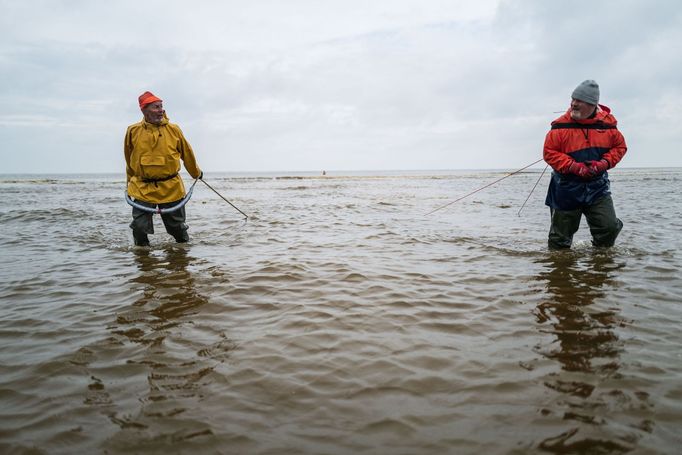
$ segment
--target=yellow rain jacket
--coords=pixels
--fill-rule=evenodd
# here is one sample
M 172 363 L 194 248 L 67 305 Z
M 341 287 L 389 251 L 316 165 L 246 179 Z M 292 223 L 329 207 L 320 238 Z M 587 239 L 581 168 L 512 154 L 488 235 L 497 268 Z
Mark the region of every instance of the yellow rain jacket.
M 124 153 L 126 161 L 127 189 L 129 196 L 133 199 L 155 204 L 173 202 L 182 199 L 185 195 L 185 189 L 183 181 L 178 173 L 181 169 L 180 160 L 182 160 L 186 169 L 193 178 L 197 178 L 201 173 L 196 161 L 192 148 L 185 138 L 180 128 L 175 124 L 170 123 L 164 113 L 164 118 L 158 126 L 144 121 L 128 126 L 124 141 Z

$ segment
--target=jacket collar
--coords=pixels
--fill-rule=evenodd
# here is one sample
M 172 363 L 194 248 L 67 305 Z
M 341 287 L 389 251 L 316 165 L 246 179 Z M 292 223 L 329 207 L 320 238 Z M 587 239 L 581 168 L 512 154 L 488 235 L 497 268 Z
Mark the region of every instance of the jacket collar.
M 570 114 L 571 110 L 570 108 L 560 117 L 551 123 L 566 123 L 591 124 L 595 123 L 602 122 L 606 124 L 617 124 L 616 120 L 611 113 L 611 109 L 607 106 L 599 104 L 596 111 L 595 115 L 590 118 L 582 120 L 574 120 Z
M 167 125 L 169 123 L 168 119 L 165 115 L 161 122 L 157 125 L 157 124 L 150 123 L 148 122 L 143 118 L 141 122 L 144 127 L 147 128 L 152 128 L 156 127 L 156 128 Z

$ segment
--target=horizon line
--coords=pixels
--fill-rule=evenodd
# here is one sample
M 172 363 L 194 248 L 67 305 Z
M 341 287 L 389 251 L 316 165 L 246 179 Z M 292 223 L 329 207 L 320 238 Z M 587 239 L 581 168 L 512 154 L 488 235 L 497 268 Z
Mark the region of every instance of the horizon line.
M 328 170 L 324 169 L 316 170 L 231 170 L 205 171 L 206 174 L 259 174 L 257 173 L 270 174 L 305 173 L 325 174 L 333 173 L 364 172 L 450 172 L 455 171 L 459 172 L 466 171 L 506 171 L 513 168 L 451 168 L 429 169 L 334 169 Z M 0 172 L 0 176 L 35 175 L 113 175 L 118 174 L 125 175 L 125 171 L 78 171 L 74 172 Z M 682 166 L 618 166 L 618 169 L 682 169 Z M 523 171 L 542 171 L 539 167 L 533 169 L 529 167 Z M 182 169 L 180 173 L 187 174 L 186 170 Z

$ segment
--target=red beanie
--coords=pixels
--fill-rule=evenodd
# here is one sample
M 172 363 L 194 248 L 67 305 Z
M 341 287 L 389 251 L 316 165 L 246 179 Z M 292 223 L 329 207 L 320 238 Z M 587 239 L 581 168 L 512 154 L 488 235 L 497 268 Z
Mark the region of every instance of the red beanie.
M 163 101 L 161 99 L 155 96 L 155 95 L 148 91 L 147 91 L 140 95 L 138 99 L 139 101 L 139 106 L 141 109 L 148 105 L 149 104 L 154 103 L 152 102 Z

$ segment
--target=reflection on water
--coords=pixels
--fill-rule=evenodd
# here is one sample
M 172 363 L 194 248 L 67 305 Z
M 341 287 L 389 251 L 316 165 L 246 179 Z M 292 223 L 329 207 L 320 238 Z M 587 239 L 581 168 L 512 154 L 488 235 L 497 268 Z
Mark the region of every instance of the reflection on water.
M 636 437 L 634 432 L 616 428 L 609 415 L 614 408 L 630 406 L 631 400 L 617 385 L 622 376 L 618 373 L 621 367 L 619 356 L 625 347 L 615 330 L 626 323 L 620 316 L 618 305 L 605 307 L 604 303 L 618 271 L 625 265 L 617 262 L 615 253 L 608 250 L 594 250 L 590 252 L 554 252 L 538 262 L 546 268 L 539 274 L 538 279 L 546 282 L 548 298 L 540 303 L 534 311 L 540 327 L 555 337 L 551 345 L 536 348 L 543 356 L 559 363 L 562 372 L 552 374 L 545 384 L 548 388 L 559 393 L 560 399 L 553 407 L 563 413 L 563 420 L 569 422 L 569 429 L 540 443 L 540 448 L 553 453 L 622 453 L 630 451 Z M 649 422 L 643 422 L 633 427 L 650 431 Z M 634 400 L 646 401 L 646 394 L 639 393 Z M 543 410 L 547 415 L 553 411 Z
M 558 344 L 553 350 L 543 353 L 549 358 L 556 360 L 562 364 L 562 368 L 567 371 L 612 373 L 618 369 L 618 337 L 612 330 L 619 322 L 617 308 L 597 309 L 590 307 L 596 300 L 604 295 L 614 272 L 623 266 L 615 264 L 609 252 L 597 253 L 580 258 L 577 254 L 557 252 L 544 260 L 547 270 L 539 274 L 539 278 L 547 281 L 547 289 L 551 298 L 537 306 L 535 314 L 539 322 L 552 324 L 551 332 L 555 334 Z
M 130 357 L 125 361 L 132 374 L 146 373 L 147 393 L 138 392 L 138 397 L 141 404 L 137 412 L 109 412 L 108 416 L 112 422 L 119 426 L 121 431 L 108 441 L 107 447 L 116 451 L 125 451 L 133 447 L 139 450 L 146 444 L 155 444 L 160 440 L 169 439 L 177 442 L 199 436 L 212 434 L 210 427 L 196 420 L 184 425 L 179 425 L 177 419 L 182 420 L 182 416 L 195 407 L 202 396 L 201 390 L 217 364 L 204 357 L 193 341 L 186 339 L 184 333 L 192 324 L 192 317 L 208 300 L 197 291 L 191 268 L 196 259 L 190 255 L 187 245 L 171 245 L 159 252 L 148 249 L 136 248 L 134 254 L 139 274 L 130 280 L 133 288 L 138 287 L 139 297 L 131 307 L 117 315 L 116 323 L 109 327 L 114 336 L 147 347 L 142 350 L 128 350 Z M 96 390 L 101 389 L 102 380 L 92 377 L 96 381 L 89 387 Z M 149 440 L 149 433 L 156 435 L 157 441 Z
M 140 273 L 130 281 L 141 286 L 140 296 L 129 310 L 117 316 L 117 325 L 111 328 L 113 333 L 126 336 L 132 341 L 144 343 L 154 342 L 161 343 L 165 337 L 166 330 L 183 322 L 182 318 L 190 315 L 208 300 L 196 291 L 194 279 L 189 269 L 195 259 L 191 257 L 185 247 L 175 245 L 164 248 L 161 255 L 147 248 L 135 248 L 134 258 Z
M 135 306 L 144 307 L 151 303 L 153 307 L 149 313 L 157 318 L 160 327 L 156 327 L 156 331 L 179 323 L 178 318 L 190 315 L 200 306 L 206 303 L 207 299 L 196 291 L 194 279 L 189 269 L 195 259 L 188 254 L 188 249 L 183 245 L 165 247 L 164 256 L 158 258 L 151 254 L 151 250 L 145 248 L 135 249 L 135 259 L 141 274 L 131 281 L 145 285 L 144 295 L 136 302 Z
M 621 195 L 619 213 L 627 224 L 615 249 L 592 250 L 588 231 L 578 231 L 575 250 L 554 253 L 546 251 L 546 212 L 540 196 L 518 217 L 509 205 L 519 207 L 540 173 L 520 174 L 427 218 L 424 213 L 493 180 L 498 173 L 465 172 L 432 176 L 361 176 L 287 179 L 222 176 L 215 180 L 217 189 L 251 213 L 247 224 L 210 191 L 199 191 L 192 200 L 192 245 L 155 244 L 152 249 L 132 249 L 120 177 L 0 182 L 4 200 L 0 246 L 4 259 L 0 268 L 0 453 L 101 453 L 380 454 L 677 453 L 681 440 L 682 410 L 681 256 L 680 201 L 669 198 L 662 202 L 659 194 L 674 194 L 682 180 L 682 170 L 619 171 L 612 180 Z

